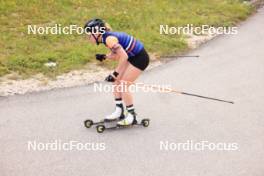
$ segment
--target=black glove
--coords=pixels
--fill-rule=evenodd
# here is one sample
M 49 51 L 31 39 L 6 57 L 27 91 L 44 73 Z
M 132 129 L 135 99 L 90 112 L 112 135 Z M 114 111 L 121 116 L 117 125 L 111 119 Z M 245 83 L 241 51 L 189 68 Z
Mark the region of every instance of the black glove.
M 114 72 L 105 78 L 105 81 L 110 82 L 115 82 L 116 79 L 119 74 L 119 72 L 118 74 L 115 70 Z
M 114 79 L 113 75 L 110 74 L 110 75 L 105 78 L 105 81 L 110 82 L 115 82 L 115 77 Z
M 95 58 L 101 62 L 106 59 L 106 55 L 104 54 L 96 54 L 95 56 L 97 57 Z

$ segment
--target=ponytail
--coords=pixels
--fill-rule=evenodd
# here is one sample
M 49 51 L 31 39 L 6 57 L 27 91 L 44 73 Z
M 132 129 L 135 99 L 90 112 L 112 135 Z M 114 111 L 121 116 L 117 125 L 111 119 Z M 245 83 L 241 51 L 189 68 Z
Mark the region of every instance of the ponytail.
M 112 30 L 111 26 L 107 23 L 105 23 L 106 32 L 107 31 L 112 31 Z

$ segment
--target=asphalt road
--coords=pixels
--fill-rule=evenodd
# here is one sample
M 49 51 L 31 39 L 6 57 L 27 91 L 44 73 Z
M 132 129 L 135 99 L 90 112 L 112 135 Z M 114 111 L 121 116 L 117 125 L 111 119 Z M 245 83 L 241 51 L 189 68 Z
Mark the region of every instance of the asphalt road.
M 118 176 L 124 175 L 128 176 L 155 175 L 202 176 L 264 176 L 264 170 L 264 107 L 264 8 L 257 14 L 251 17 L 239 27 L 238 35 L 221 36 L 211 41 L 189 54 L 200 55 L 200 58 L 180 58 L 145 73 L 138 81 L 153 84 L 166 84 L 183 91 L 221 98 L 235 101 L 235 105 L 169 93 L 149 93 L 139 92 L 135 94 L 135 104 L 137 112 L 141 117 L 147 117 L 151 119 L 151 125 L 147 128 L 137 128 L 108 131 L 102 134 L 98 134 L 95 129 L 85 129 L 82 122 L 87 118 L 100 119 L 113 110 L 113 101 L 110 93 L 93 93 L 93 85 L 31 94 L 0 99 L 0 176 L 15 176 L 19 175 L 32 176 L 61 176 L 76 175 L 80 176 L 95 175 Z M 231 144 L 236 146 L 234 150 L 184 150 L 175 150 L 176 143 L 185 143 L 189 141 L 196 143 L 204 141 L 215 144 L 220 143 Z M 57 150 L 41 151 L 41 144 L 59 140 L 64 143 L 75 141 L 92 146 L 94 150 L 73 151 Z M 38 151 L 28 150 L 28 141 L 36 141 L 40 147 Z M 171 150 L 161 150 L 160 143 L 168 141 Z

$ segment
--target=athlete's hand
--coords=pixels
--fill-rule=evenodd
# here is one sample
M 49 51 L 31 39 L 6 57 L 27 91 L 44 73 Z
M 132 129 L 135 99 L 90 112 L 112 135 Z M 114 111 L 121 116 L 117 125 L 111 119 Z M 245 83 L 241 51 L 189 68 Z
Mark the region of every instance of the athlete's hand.
M 105 79 L 105 81 L 110 82 L 115 82 L 116 79 L 119 74 L 119 72 L 118 74 L 115 70 L 112 74 L 108 75 Z
M 114 79 L 113 75 L 109 74 L 111 75 L 108 75 L 105 79 L 105 81 L 110 82 L 115 82 L 115 77 Z
M 101 62 L 106 59 L 106 55 L 104 54 L 96 54 L 95 56 L 97 57 L 95 58 Z

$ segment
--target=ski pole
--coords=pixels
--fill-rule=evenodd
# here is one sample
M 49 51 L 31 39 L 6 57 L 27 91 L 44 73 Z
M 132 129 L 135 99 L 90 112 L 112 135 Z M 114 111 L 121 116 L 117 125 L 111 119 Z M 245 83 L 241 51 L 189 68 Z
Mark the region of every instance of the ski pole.
M 206 99 L 218 101 L 227 103 L 234 104 L 234 102 L 232 101 L 224 100 L 216 98 L 209 97 L 195 94 L 184 92 L 180 92 L 176 91 L 179 93 L 185 95 L 197 97 Z M 171 92 L 176 92 L 173 90 L 171 90 Z
M 196 94 L 189 93 L 180 91 L 174 89 L 168 88 L 162 88 L 156 85 L 150 85 L 143 83 L 136 83 L 125 81 L 120 81 L 122 82 L 126 82 L 132 84 L 140 84 L 144 86 L 155 88 L 160 90 L 160 89 L 164 90 L 168 92 L 172 92 L 184 95 L 198 97 L 198 98 L 202 98 L 211 100 L 223 102 L 227 103 L 234 104 L 234 103 L 235 102 L 226 100 L 210 97 L 204 96 Z
M 201 56 L 197 55 L 166 55 L 168 56 L 164 56 L 162 57 L 167 58 L 175 57 L 178 58 L 176 57 L 189 58 L 197 58 Z

